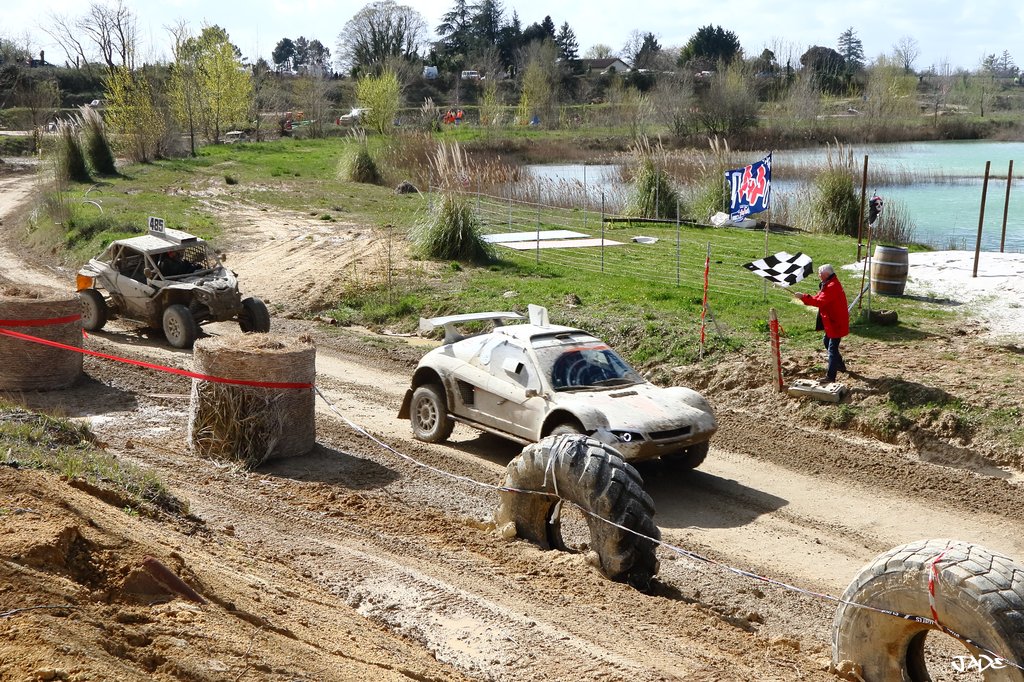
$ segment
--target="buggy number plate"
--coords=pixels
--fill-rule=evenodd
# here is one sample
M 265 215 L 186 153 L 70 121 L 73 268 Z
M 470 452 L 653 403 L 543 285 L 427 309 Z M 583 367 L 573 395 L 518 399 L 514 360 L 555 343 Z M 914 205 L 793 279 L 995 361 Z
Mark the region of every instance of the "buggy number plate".
M 151 232 L 164 233 L 165 231 L 165 223 L 164 219 L 156 217 L 149 217 L 148 222 L 148 226 Z

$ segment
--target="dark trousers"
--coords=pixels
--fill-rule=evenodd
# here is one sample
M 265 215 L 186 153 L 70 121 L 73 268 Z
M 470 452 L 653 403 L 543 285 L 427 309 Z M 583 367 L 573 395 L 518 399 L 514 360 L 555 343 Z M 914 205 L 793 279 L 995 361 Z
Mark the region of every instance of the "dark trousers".
M 846 366 L 840 351 L 840 346 L 841 338 L 832 338 L 825 335 L 823 341 L 828 354 L 828 364 L 826 374 L 827 381 L 835 381 L 837 372 L 841 371 L 846 372 Z

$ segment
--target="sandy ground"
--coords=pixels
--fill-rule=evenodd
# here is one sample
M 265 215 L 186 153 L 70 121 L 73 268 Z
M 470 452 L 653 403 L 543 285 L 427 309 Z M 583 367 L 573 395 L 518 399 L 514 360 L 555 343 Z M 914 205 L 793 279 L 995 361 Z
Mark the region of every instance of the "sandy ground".
M 711 400 L 721 423 L 706 464 L 687 476 L 671 476 L 655 462 L 638 468 L 655 503 L 663 540 L 660 573 L 650 595 L 607 581 L 588 560 L 585 531 L 578 529 L 578 553 L 547 552 L 500 536 L 490 523 L 497 495 L 479 483 L 498 483 L 519 446 L 457 427 L 448 445 L 429 445 L 410 439 L 409 424 L 394 417 L 423 344 L 288 318 L 333 294 L 327 283 L 374 271 L 372 263 L 400 263 L 388 238 L 358 225 L 325 227 L 313 217 L 273 213 L 228 200 L 211 208 L 239 234 L 230 261 L 247 291 L 270 300 L 276 334 L 312 334 L 317 347 L 317 449 L 246 472 L 194 457 L 187 442 L 190 380 L 87 357 L 83 380 L 67 391 L 6 396 L 25 406 L 85 420 L 109 453 L 155 470 L 190 507 L 189 517 L 132 516 L 117 502 L 49 475 L 5 467 L 0 473 L 0 679 L 365 680 L 828 680 L 833 603 L 808 591 L 839 595 L 861 568 L 880 552 L 919 538 L 952 537 L 1024 559 L 1024 492 L 1019 451 L 1000 441 L 977 442 L 937 414 L 884 441 L 853 429 L 822 429 L 814 411 L 837 409 L 782 396 L 766 386 L 767 370 L 757 359 L 739 358 L 708 368 L 676 368 L 674 380 L 697 387 Z M 848 345 L 851 399 L 871 406 L 896 383 L 981 402 L 1006 392 L 1006 377 L 1021 377 L 1021 339 L 992 318 L 966 317 L 922 343 L 902 345 L 862 339 Z M 189 369 L 192 354 L 168 348 L 158 333 L 117 322 L 88 338 L 88 348 Z M 4 221 L 0 273 L 14 281 L 67 286 L 68 274 L 25 265 L 17 231 Z M 965 285 L 938 290 L 950 273 L 929 281 L 930 268 L 913 260 L 909 293 L 954 300 L 973 316 L 986 297 L 967 299 Z M 147 577 L 146 555 L 155 557 L 200 594 L 202 602 L 191 601 Z M 933 679 L 978 679 L 953 673 L 950 662 L 963 646 L 942 636 L 928 660 Z M 284 291 L 264 266 L 270 258 L 310 273 L 308 285 Z M 792 354 L 783 368 L 790 378 L 820 374 L 820 357 Z M 0 216 L 9 215 L 26 195 L 17 181 L 0 193 Z M 731 572 L 729 566 L 792 584 L 786 589 Z M 694 561 L 684 550 L 716 562 Z

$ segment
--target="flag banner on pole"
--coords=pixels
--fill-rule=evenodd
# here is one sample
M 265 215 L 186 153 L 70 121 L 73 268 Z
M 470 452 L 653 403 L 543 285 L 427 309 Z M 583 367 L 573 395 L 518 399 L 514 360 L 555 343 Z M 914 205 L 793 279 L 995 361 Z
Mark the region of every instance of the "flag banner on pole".
M 743 168 L 725 171 L 725 177 L 730 195 L 730 217 L 733 222 L 741 222 L 749 215 L 767 210 L 770 206 L 772 152 L 759 161 Z
M 800 252 L 793 255 L 786 252 L 780 252 L 759 260 L 744 264 L 745 268 L 773 283 L 786 287 L 800 281 L 812 273 L 812 261 L 811 257 Z

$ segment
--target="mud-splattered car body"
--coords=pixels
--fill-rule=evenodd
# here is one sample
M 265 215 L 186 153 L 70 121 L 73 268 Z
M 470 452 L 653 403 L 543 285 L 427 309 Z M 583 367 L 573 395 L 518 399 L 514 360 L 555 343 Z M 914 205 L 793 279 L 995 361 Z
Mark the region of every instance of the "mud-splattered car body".
M 718 424 L 708 403 L 700 394 L 686 387 L 659 387 L 644 379 L 603 341 L 580 329 L 548 324 L 546 309 L 531 307 L 530 323 L 504 325 L 505 320 L 523 320 L 520 314 L 505 312 L 458 315 L 422 321 L 422 328 L 446 327 L 445 344 L 427 353 L 417 367 L 398 416 L 411 420 L 415 437 L 432 442 L 445 440 L 451 431 L 450 422 L 459 422 L 527 444 L 556 432 L 577 432 L 589 434 L 614 447 L 628 462 L 663 457 L 691 468 L 702 463 Z M 490 332 L 462 339 L 454 328 L 456 324 L 492 320 L 499 324 Z

